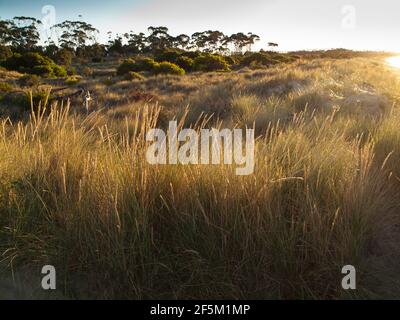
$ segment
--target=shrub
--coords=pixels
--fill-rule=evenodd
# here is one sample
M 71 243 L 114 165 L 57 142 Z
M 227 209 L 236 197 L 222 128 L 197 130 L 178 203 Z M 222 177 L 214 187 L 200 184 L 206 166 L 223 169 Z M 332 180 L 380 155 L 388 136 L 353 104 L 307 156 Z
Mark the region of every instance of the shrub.
M 58 66 L 54 61 L 47 57 L 41 55 L 37 53 L 30 52 L 22 55 L 20 54 L 14 54 L 3 62 L 2 65 L 9 70 L 19 71 L 19 72 L 39 75 L 45 77 L 63 77 L 67 75 L 66 70 L 62 67 Z
M 130 72 L 149 72 L 156 73 L 156 71 L 159 67 L 159 63 L 150 58 L 145 58 L 136 61 L 132 59 L 128 59 L 122 62 L 122 64 L 118 67 L 117 71 L 117 75 L 123 76 L 124 75 Z
M 75 67 L 69 66 L 67 69 L 67 74 L 68 76 L 75 75 L 77 72 Z
M 67 72 L 65 68 L 62 67 L 57 65 L 54 65 L 52 66 L 53 70 L 53 74 L 57 77 L 63 77 L 67 76 Z
M 188 72 L 192 71 L 194 67 L 194 60 L 190 58 L 185 56 L 180 56 L 176 61 L 176 65 L 177 65 L 183 69 Z
M 78 47 L 76 51 L 76 56 L 80 59 L 78 60 L 87 61 L 91 61 L 95 63 L 103 62 L 103 58 L 106 53 L 106 51 L 105 46 L 97 43 L 94 43 L 96 44 L 86 46 L 82 46 Z
M 251 53 L 247 55 L 243 58 L 241 62 L 241 66 L 253 67 L 262 66 L 269 66 L 277 63 L 278 61 L 275 60 L 271 58 L 272 57 L 267 54 L 258 52 L 256 53 Z
M 228 71 L 229 67 L 226 61 L 223 57 L 216 55 L 203 55 L 194 59 L 194 69 L 197 71 L 203 71 L 207 72 L 214 71 Z
M 32 73 L 37 75 L 40 75 L 44 77 L 50 77 L 52 74 L 53 70 L 51 66 L 49 65 L 41 65 L 37 66 L 34 66 L 31 72 L 28 73 Z
M 40 78 L 36 75 L 25 75 L 18 79 L 18 81 L 19 85 L 23 87 L 31 87 L 38 86 L 40 83 Z
M 175 64 L 178 59 L 178 58 L 182 56 L 182 51 L 175 49 L 169 49 L 159 53 L 155 56 L 155 60 L 158 62 L 162 62 L 165 61 L 170 62 Z
M 71 65 L 73 57 L 74 57 L 74 53 L 72 50 L 65 48 L 63 48 L 57 52 L 55 56 L 55 61 L 59 64 L 67 67 Z
M 30 68 L 34 68 L 36 66 L 45 65 L 49 65 L 49 66 L 54 64 L 54 61 L 49 58 L 38 53 L 32 52 L 25 54 L 21 56 L 19 61 L 17 61 L 22 63 L 24 67 Z
M 235 56 L 228 56 L 224 57 L 224 58 L 229 65 L 235 65 L 239 63 L 240 61 L 241 60 L 237 57 Z
M 297 59 L 294 55 L 282 54 L 274 52 L 258 52 L 256 53 L 250 53 L 245 55 L 241 62 L 241 66 L 254 67 L 258 67 L 269 66 L 274 65 L 280 63 L 286 63 L 295 61 Z
M 142 72 L 140 71 L 145 71 L 154 72 L 158 67 L 158 63 L 152 59 L 150 58 L 143 58 L 145 59 L 138 60 L 136 63 L 137 70 L 132 70 L 130 71 Z
M 276 55 L 273 55 L 274 60 L 279 62 L 286 63 L 292 62 L 299 59 L 294 56 L 288 55 L 278 54 L 274 54 Z
M 117 69 L 117 75 L 124 75 L 136 69 L 136 62 L 132 59 L 126 59 L 121 63 Z
M 177 65 L 169 62 L 164 61 L 164 62 L 159 63 L 155 70 L 154 69 L 155 74 L 167 74 L 180 75 L 184 75 L 186 71 Z
M 14 54 L 3 61 L 2 60 L 1 66 L 9 70 L 13 70 L 18 71 L 18 61 L 21 60 L 21 54 L 17 53 L 14 53 Z
M 7 59 L 12 56 L 13 53 L 12 52 L 10 48 L 6 46 L 0 45 L 0 61 L 6 60 Z
M 69 77 L 65 80 L 65 84 L 69 86 L 72 86 L 80 82 L 81 79 L 75 76 L 71 76 Z
M 143 76 L 136 72 L 131 71 L 131 72 L 126 73 L 124 76 L 124 80 L 130 81 L 133 80 L 143 80 L 144 78 Z
M 12 84 L 11 86 L 9 83 L 4 82 L 0 82 L 0 92 L 8 92 L 13 90 Z
M 199 51 L 188 51 L 183 53 L 182 52 L 182 56 L 189 57 L 187 58 L 195 59 L 203 54 Z

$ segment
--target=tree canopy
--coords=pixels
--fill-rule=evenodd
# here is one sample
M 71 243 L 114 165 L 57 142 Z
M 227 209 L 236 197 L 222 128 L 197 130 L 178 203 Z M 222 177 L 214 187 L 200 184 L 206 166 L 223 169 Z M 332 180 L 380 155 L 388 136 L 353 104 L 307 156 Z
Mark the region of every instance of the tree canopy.
M 39 28 L 42 22 L 34 18 L 21 16 L 8 20 L 0 20 L 0 40 L 1 52 L 7 52 L 8 48 L 15 52 L 39 52 L 44 53 L 56 61 L 60 61 L 66 66 L 71 60 L 71 56 L 88 57 L 99 59 L 110 54 L 122 55 L 137 54 L 156 54 L 170 49 L 188 51 L 199 51 L 212 54 L 225 54 L 229 53 L 240 54 L 246 51 L 251 51 L 254 44 L 260 40 L 259 36 L 250 32 L 246 34 L 242 32 L 228 35 L 218 30 L 208 30 L 194 33 L 190 35 L 185 34 L 171 35 L 168 28 L 164 26 L 150 26 L 146 33 L 130 31 L 123 34 L 108 33 L 108 41 L 105 45 L 98 43 L 97 36 L 99 32 L 94 26 L 83 21 L 73 21 L 67 20 L 57 24 L 50 28 L 57 39 L 43 39 L 44 44 L 40 45 L 40 35 Z

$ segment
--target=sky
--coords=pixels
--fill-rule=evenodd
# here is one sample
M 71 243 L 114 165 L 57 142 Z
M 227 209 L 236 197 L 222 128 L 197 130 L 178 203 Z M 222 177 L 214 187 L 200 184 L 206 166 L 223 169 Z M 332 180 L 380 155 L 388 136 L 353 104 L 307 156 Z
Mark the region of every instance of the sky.
M 0 0 L 0 19 L 8 19 L 19 15 L 29 16 L 57 23 L 67 20 L 84 20 L 100 30 L 99 41 L 103 42 L 107 41 L 107 32 L 124 33 L 132 30 L 136 32 L 146 32 L 148 26 L 167 26 L 172 35 L 184 33 L 189 35 L 197 31 L 220 30 L 227 34 L 239 32 L 252 32 L 262 37 L 255 49 L 267 48 L 267 42 L 278 42 L 280 51 L 340 48 L 363 50 L 376 50 L 400 52 L 400 1 L 396 0 L 234 0 L 115 0 L 108 1 L 82 0 Z M 54 9 L 55 16 L 52 9 L 42 11 L 43 6 Z

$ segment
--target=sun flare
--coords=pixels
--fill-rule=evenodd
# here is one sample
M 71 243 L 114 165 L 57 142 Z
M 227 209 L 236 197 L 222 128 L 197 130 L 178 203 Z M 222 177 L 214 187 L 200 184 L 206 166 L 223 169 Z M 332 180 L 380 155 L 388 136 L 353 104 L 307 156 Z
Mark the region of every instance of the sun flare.
M 400 56 L 396 56 L 388 58 L 387 57 L 386 61 L 389 65 L 395 68 L 399 68 L 400 70 Z

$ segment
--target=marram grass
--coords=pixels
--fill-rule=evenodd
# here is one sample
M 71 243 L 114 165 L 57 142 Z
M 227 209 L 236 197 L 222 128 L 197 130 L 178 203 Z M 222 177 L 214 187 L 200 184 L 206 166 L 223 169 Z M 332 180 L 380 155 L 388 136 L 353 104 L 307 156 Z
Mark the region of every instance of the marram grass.
M 3 119 L 0 125 L 0 295 L 22 298 L 40 298 L 44 296 L 40 288 L 40 268 L 48 263 L 57 269 L 57 292 L 48 294 L 47 298 L 199 299 L 330 299 L 390 297 L 398 293 L 398 283 L 392 262 L 398 255 L 396 228 L 399 222 L 400 132 L 396 126 L 400 119 L 396 107 L 382 119 L 355 117 L 334 109 L 328 112 L 299 111 L 286 122 L 274 121 L 274 113 L 265 116 L 269 123 L 256 139 L 254 175 L 235 176 L 234 167 L 225 165 L 156 166 L 146 163 L 146 132 L 158 125 L 162 107 L 144 106 L 116 123 L 107 119 L 105 112 L 97 111 L 83 117 L 72 111 L 69 104 L 43 108 L 33 112 L 28 120 L 19 122 Z M 354 293 L 341 289 L 342 267 L 349 264 L 356 266 L 358 289 Z M 236 119 L 248 123 L 249 112 L 244 104 L 259 104 L 257 97 L 242 97 L 233 105 L 244 110 Z M 270 101 L 268 105 L 276 111 L 275 104 L 290 103 L 290 95 L 283 100 Z M 330 75 L 335 65 L 323 68 Z M 305 76 L 297 68 L 292 74 Z M 357 68 L 350 76 L 355 77 L 360 72 Z

